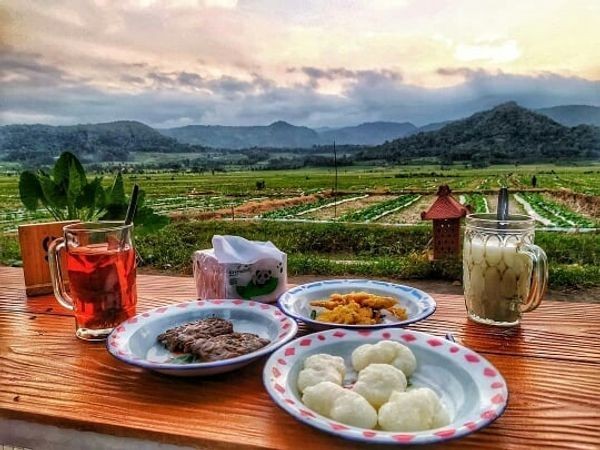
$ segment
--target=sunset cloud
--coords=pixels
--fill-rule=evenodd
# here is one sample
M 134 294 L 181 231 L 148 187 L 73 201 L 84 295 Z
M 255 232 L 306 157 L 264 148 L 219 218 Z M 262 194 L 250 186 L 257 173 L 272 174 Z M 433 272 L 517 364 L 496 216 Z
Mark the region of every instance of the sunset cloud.
M 600 69 L 597 55 L 600 33 L 594 18 L 600 16 L 600 4 L 593 0 L 533 0 L 526 2 L 484 2 L 471 0 L 419 2 L 415 1 L 361 0 L 140 0 L 57 0 L 50 5 L 42 0 L 8 0 L 0 7 L 1 33 L 0 87 L 2 96 L 1 123 L 25 122 L 68 123 L 132 119 L 158 126 L 189 123 L 259 124 L 281 119 L 314 126 L 342 125 L 370 120 L 410 120 L 418 124 L 462 116 L 505 100 L 514 100 L 533 108 L 569 103 L 600 104 Z

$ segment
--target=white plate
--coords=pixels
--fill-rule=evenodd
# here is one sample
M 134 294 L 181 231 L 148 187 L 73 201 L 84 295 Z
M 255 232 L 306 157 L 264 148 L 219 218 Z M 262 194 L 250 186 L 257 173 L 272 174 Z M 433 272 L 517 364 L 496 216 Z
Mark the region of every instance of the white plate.
M 202 300 L 176 304 L 158 308 L 136 315 L 115 328 L 106 341 L 107 349 L 112 355 L 126 363 L 170 375 L 183 376 L 203 376 L 227 372 L 238 369 L 275 350 L 292 339 L 297 334 L 297 324 L 274 306 L 253 301 L 239 300 Z M 233 323 L 234 331 L 252 333 L 271 341 L 268 345 L 254 352 L 233 358 L 210 362 L 173 362 L 173 358 L 179 356 L 168 351 L 157 339 L 158 335 L 170 328 L 207 317 L 217 317 L 229 320 Z
M 320 330 L 334 328 L 361 329 L 371 329 L 395 327 L 402 327 L 423 320 L 435 312 L 437 302 L 428 294 L 413 287 L 375 280 L 357 279 L 341 279 L 320 281 L 298 286 L 287 291 L 279 298 L 278 303 L 283 312 L 291 317 L 305 322 L 311 329 Z M 377 295 L 395 297 L 399 306 L 406 309 L 408 320 L 400 320 L 390 314 L 384 315 L 382 323 L 371 325 L 350 325 L 322 322 L 310 318 L 311 311 L 317 308 L 311 306 L 310 302 L 327 298 L 334 293 L 346 294 L 352 292 L 365 292 Z
M 429 334 L 393 328 L 384 330 L 353 330 L 339 329 L 329 330 L 301 337 L 283 346 L 271 355 L 264 368 L 263 382 L 272 399 L 282 408 L 298 420 L 318 429 L 346 439 L 370 443 L 405 445 L 438 443 L 468 435 L 490 424 L 503 413 L 507 405 L 508 393 L 506 382 L 498 370 L 480 355 L 463 346 Z M 375 343 L 385 339 L 394 340 L 408 346 L 417 358 L 417 369 L 409 379 L 413 387 L 429 387 L 438 394 L 449 412 L 451 422 L 447 427 L 418 432 L 393 432 L 363 429 L 346 425 L 320 415 L 303 405 L 297 386 L 297 378 L 306 357 L 318 353 L 326 353 L 343 357 L 346 361 L 347 381 L 353 381 L 356 375 L 351 366 L 351 352 L 364 343 Z

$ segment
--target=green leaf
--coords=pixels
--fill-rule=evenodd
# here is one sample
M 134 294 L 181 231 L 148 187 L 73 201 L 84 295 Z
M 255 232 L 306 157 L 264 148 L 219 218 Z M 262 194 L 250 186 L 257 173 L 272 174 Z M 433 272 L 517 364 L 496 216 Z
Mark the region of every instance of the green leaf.
M 75 173 L 80 180 L 82 185 L 88 184 L 87 182 L 84 168 L 74 154 L 70 152 L 63 152 L 57 160 L 53 169 L 53 175 L 54 181 L 58 186 L 63 186 L 67 191 L 70 179 Z
M 188 364 L 197 362 L 197 358 L 192 354 L 182 354 L 171 358 L 167 361 L 168 363 L 177 364 Z
M 125 217 L 128 205 L 127 199 L 124 192 L 124 185 L 122 175 L 123 174 L 119 173 L 116 176 L 112 186 L 106 193 L 106 202 L 105 206 L 106 212 L 102 217 L 102 220 L 123 220 Z
M 50 177 L 41 171 L 37 176 L 42 192 L 41 200 L 43 204 L 52 214 L 56 220 L 64 220 L 68 218 L 68 213 L 63 210 L 67 207 L 67 201 L 66 194 L 60 186 L 56 185 Z
M 29 171 L 25 171 L 21 173 L 19 181 L 19 192 L 21 200 L 26 209 L 33 211 L 37 209 L 43 196 L 43 192 L 37 177 L 35 174 Z
M 43 203 L 56 208 L 65 208 L 67 204 L 66 192 L 58 185 L 48 176 L 42 173 L 38 174 L 38 180 L 40 184 L 43 195 Z
M 140 188 L 138 195 L 138 202 L 136 212 L 133 220 L 136 232 L 139 234 L 146 234 L 155 232 L 167 225 L 170 221 L 168 216 L 158 214 L 149 206 L 145 206 L 146 200 L 146 196 L 144 191 Z
M 137 208 L 136 213 L 133 220 L 135 229 L 139 234 L 146 234 L 155 232 L 167 225 L 171 221 L 168 217 L 163 215 L 157 214 L 150 207 L 144 206 Z
M 87 183 L 85 176 L 81 177 L 81 176 L 77 169 L 76 165 L 72 163 L 69 169 L 69 173 L 67 193 L 67 198 L 69 203 L 74 206 L 76 205 L 78 199 Z M 55 181 L 56 184 L 56 178 Z
M 110 190 L 108 194 L 107 205 L 125 205 L 127 204 L 125 195 L 124 190 L 123 179 L 121 173 L 119 172 L 116 177 Z
M 96 177 L 93 181 L 85 185 L 80 196 L 77 199 L 75 206 L 80 210 L 86 210 L 86 213 L 80 213 L 80 219 L 89 220 L 94 220 L 98 218 L 98 216 L 104 212 L 105 198 L 105 193 L 101 183 L 101 177 Z

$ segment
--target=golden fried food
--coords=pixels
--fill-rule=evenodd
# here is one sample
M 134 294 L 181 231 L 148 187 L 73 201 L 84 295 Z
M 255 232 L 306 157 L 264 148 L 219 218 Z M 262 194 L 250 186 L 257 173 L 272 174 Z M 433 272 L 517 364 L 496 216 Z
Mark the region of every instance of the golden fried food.
M 329 309 L 333 309 L 338 306 L 352 303 L 356 303 L 362 306 L 369 307 L 373 309 L 385 309 L 396 305 L 396 300 L 392 297 L 379 296 L 374 294 L 370 294 L 365 292 L 352 292 L 348 294 L 339 294 L 337 293 L 331 294 L 330 298 L 326 300 L 319 300 L 311 302 L 311 306 L 322 307 Z
M 309 304 L 312 306 L 318 307 L 322 307 L 327 309 L 332 310 L 338 306 L 342 305 L 347 304 L 346 302 L 342 301 L 341 302 L 336 300 L 316 300 L 318 301 L 313 301 Z
M 317 315 L 316 319 L 320 321 L 334 323 L 353 325 L 369 325 L 376 324 L 381 322 L 381 310 L 385 309 L 393 316 L 401 320 L 405 320 L 407 316 L 405 309 L 397 306 L 397 301 L 392 297 L 380 296 L 363 292 L 353 292 L 346 294 L 335 293 L 330 295 L 329 299 L 318 300 L 310 302 L 311 306 L 323 308 L 328 310 Z
M 386 309 L 392 307 L 397 303 L 395 299 L 391 297 L 386 297 L 371 295 L 370 297 L 357 301 L 361 306 L 365 306 L 370 307 L 374 309 Z
M 350 304 L 340 305 L 332 310 L 328 310 L 318 315 L 317 320 L 330 323 L 362 325 L 370 325 L 378 323 L 377 319 L 373 317 L 373 310 L 370 308 L 361 306 L 357 303 L 348 303 Z
M 387 308 L 385 309 L 388 311 L 399 320 L 405 320 L 409 319 L 407 314 L 406 309 L 405 309 L 401 307 L 396 306 Z

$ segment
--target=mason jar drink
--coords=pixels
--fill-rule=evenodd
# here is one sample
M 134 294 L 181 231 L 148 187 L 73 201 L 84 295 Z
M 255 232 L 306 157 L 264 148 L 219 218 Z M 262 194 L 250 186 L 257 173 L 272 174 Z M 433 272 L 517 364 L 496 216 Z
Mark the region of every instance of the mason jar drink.
M 523 313 L 534 310 L 540 303 L 547 284 L 548 273 L 546 253 L 534 244 L 535 220 L 527 215 L 509 215 L 506 220 L 498 221 L 496 214 L 472 214 L 467 216 L 463 252 L 463 280 L 466 306 L 469 318 L 480 323 L 501 326 L 513 326 L 519 324 Z

